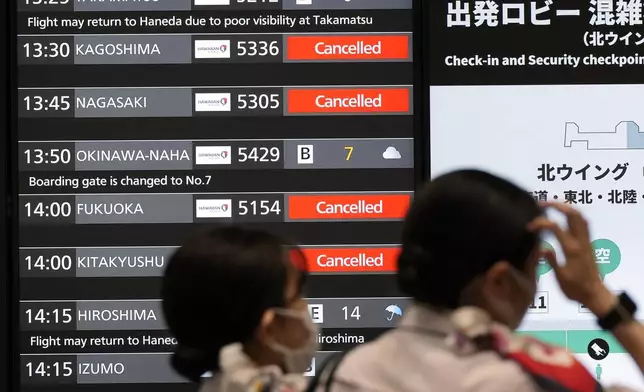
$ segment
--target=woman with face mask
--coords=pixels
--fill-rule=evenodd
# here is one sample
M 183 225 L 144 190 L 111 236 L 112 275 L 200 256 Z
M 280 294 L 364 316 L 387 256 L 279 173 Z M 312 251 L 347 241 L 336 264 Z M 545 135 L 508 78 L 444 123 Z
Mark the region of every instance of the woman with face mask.
M 171 258 L 165 272 L 162 289 L 163 307 L 166 323 L 178 342 L 172 363 L 177 372 L 194 382 L 201 383 L 200 392 L 292 391 L 300 391 L 305 388 L 306 380 L 304 375 L 317 348 L 317 331 L 309 315 L 306 302 L 301 295 L 306 276 L 304 256 L 299 249 L 268 233 L 234 227 L 225 227 L 198 234 L 189 239 Z
M 563 349 L 514 333 L 534 299 L 537 283 L 537 267 L 539 262 L 550 262 L 564 295 L 583 304 L 598 317 L 600 325 L 614 334 L 640 366 L 644 368 L 644 329 L 633 317 L 634 309 L 626 296 L 618 297 L 606 288 L 599 276 L 585 219 L 568 205 L 539 205 L 528 192 L 498 177 L 475 170 L 463 170 L 446 174 L 433 180 L 424 191 L 417 194 L 405 222 L 398 266 L 398 278 L 402 290 L 414 299 L 414 304 L 406 310 L 397 328 L 385 334 L 376 341 L 359 347 L 322 369 L 319 384 L 334 392 L 362 391 L 367 392 L 580 392 L 625 391 L 630 389 L 614 387 L 606 390 L 587 369 L 572 355 Z M 554 233 L 564 250 L 565 265 L 559 265 L 552 253 L 542 251 L 542 234 L 547 231 Z M 568 218 L 568 229 L 563 229 L 545 217 L 544 208 L 556 208 Z

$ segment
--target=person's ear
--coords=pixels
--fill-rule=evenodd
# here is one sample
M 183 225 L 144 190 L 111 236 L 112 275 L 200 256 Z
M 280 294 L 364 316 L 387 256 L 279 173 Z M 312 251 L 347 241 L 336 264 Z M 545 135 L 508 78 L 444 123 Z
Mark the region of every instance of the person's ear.
M 514 288 L 510 285 L 511 279 L 507 279 L 512 273 L 512 267 L 509 262 L 503 260 L 495 263 L 485 274 L 484 285 L 483 290 L 488 293 L 500 296 L 505 296 L 511 294 Z
M 276 316 L 275 312 L 272 310 L 266 310 L 262 316 L 260 323 L 257 329 L 257 340 L 262 343 L 267 343 L 270 339 L 272 335 L 272 330 L 274 325 L 274 321 Z

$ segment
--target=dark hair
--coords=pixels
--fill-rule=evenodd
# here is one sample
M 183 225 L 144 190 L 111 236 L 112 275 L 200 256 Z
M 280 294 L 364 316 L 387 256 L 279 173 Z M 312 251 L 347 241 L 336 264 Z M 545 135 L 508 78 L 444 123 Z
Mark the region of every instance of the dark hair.
M 420 302 L 441 308 L 454 309 L 460 306 L 459 301 L 462 291 L 472 280 L 486 271 L 499 261 L 506 260 L 521 271 L 526 270 L 526 261 L 540 241 L 539 233 L 528 232 L 526 225 L 542 213 L 542 209 L 528 192 L 505 180 L 488 173 L 476 170 L 459 170 L 438 177 L 431 181 L 423 191 L 418 193 L 407 215 L 403 230 L 402 251 L 398 261 L 398 279 L 403 291 Z
M 289 253 L 300 250 L 279 237 L 262 231 L 245 229 L 231 226 L 200 233 L 189 239 L 171 258 L 165 271 L 162 288 L 163 308 L 166 323 L 178 342 L 172 361 L 173 366 L 180 374 L 197 383 L 205 372 L 219 370 L 219 352 L 222 347 L 235 342 L 243 343 L 251 339 L 265 311 L 273 307 L 283 307 L 286 303 L 285 292 L 289 267 Z

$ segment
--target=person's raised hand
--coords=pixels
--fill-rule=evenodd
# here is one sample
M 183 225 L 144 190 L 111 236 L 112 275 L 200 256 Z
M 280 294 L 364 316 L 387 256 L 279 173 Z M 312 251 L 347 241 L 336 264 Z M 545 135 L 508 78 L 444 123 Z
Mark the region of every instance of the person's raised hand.
M 565 265 L 560 265 L 557 261 L 556 256 L 553 251 L 545 250 L 542 255 L 552 267 L 562 292 L 570 299 L 580 302 L 595 314 L 607 313 L 611 310 L 615 301 L 615 297 L 602 282 L 596 262 L 594 252 L 591 243 L 587 222 L 580 212 L 568 205 L 560 203 L 545 203 L 543 208 L 553 208 L 564 214 L 567 220 L 568 228 L 564 229 L 554 222 L 543 216 L 536 219 L 530 223 L 528 228 L 533 231 L 548 231 L 553 233 L 560 244 L 566 260 Z

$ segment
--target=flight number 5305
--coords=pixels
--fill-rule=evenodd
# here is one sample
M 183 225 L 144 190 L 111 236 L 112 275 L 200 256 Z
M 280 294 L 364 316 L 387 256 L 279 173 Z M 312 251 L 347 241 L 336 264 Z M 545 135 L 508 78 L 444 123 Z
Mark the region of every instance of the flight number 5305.
M 280 94 L 275 93 L 271 94 L 243 93 L 237 95 L 237 109 L 244 110 L 270 110 L 279 109 L 281 105 L 280 98 Z

